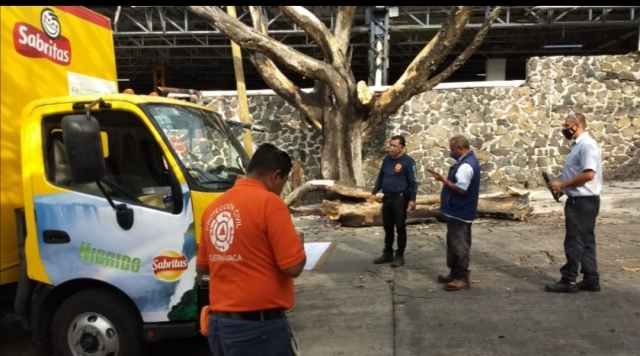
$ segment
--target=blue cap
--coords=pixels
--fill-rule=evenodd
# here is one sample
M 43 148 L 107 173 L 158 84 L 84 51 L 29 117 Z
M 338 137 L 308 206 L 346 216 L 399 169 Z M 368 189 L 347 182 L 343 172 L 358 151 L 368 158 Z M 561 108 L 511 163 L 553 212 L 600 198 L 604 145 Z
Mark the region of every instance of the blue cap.
M 163 197 L 163 203 L 171 202 L 172 201 L 172 197 L 171 195 L 167 195 Z

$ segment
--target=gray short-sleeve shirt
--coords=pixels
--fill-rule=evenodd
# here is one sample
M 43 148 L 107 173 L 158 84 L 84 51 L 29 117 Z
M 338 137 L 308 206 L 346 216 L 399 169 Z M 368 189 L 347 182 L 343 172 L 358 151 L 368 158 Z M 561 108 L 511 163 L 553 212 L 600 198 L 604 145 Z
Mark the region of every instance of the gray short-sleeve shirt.
M 562 173 L 562 181 L 566 181 L 572 179 L 581 173 L 586 170 L 594 170 L 595 178 L 581 186 L 568 188 L 563 189 L 563 193 L 568 196 L 576 197 L 581 196 L 595 196 L 600 195 L 603 181 L 601 151 L 600 147 L 594 139 L 585 131 L 577 138 L 572 146 L 570 151 L 566 158 Z

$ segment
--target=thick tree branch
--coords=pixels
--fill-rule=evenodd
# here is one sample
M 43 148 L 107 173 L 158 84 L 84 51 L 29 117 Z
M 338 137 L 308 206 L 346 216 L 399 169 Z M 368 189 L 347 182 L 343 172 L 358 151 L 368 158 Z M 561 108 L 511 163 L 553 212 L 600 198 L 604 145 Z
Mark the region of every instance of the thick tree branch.
M 368 86 L 365 81 L 359 81 L 357 84 L 357 96 L 360 103 L 365 111 L 370 111 L 375 103 L 375 93 Z
M 351 67 L 353 54 L 353 47 L 349 47 L 347 50 L 347 64 L 350 68 Z
M 250 15 L 251 15 L 254 28 L 260 33 L 265 36 L 269 36 L 268 31 L 268 26 L 265 19 L 262 6 L 249 6 Z
M 316 42 L 326 55 L 327 60 L 338 75 L 332 82 L 325 82 L 330 87 L 337 105 L 350 105 L 354 97 L 355 87 L 355 81 L 349 65 L 346 61 L 345 53 L 340 50 L 340 47 L 335 37 L 329 30 L 315 15 L 305 8 L 301 6 L 282 6 L 280 8 L 283 14 L 293 21 L 295 24 L 301 28 Z
M 345 56 L 349 57 L 348 52 L 353 25 L 353 21 L 356 10 L 356 6 L 339 6 L 337 14 L 334 32 L 334 36 L 336 40 L 339 49 Z M 350 67 L 350 57 L 347 62 L 347 66 Z
M 258 52 L 254 52 L 250 54 L 250 59 L 267 85 L 278 95 L 294 107 L 299 110 L 302 116 L 302 120 L 307 122 L 314 128 L 320 132 L 322 131 L 321 117 L 322 113 L 313 103 L 313 97 L 309 94 L 305 93 L 280 71 L 275 64 L 264 54 Z M 268 35 L 267 25 L 261 7 L 251 6 L 249 7 L 253 22 L 254 28 L 267 37 Z
M 425 85 L 425 91 L 430 90 L 437 85 L 445 80 L 465 63 L 481 44 L 484 38 L 488 32 L 493 22 L 497 19 L 504 7 L 499 6 L 494 8 L 481 27 L 470 44 L 467 47 L 447 68 L 434 77 L 428 80 Z
M 345 60 L 345 56 L 340 50 L 335 38 L 324 24 L 311 12 L 302 6 L 279 6 L 282 13 L 290 19 L 298 26 L 304 30 L 323 51 L 327 57 L 329 63 L 338 66 L 344 66 Z
M 337 13 L 335 26 L 334 27 L 334 36 L 339 50 L 346 58 L 342 68 L 338 70 L 345 79 L 351 95 L 356 91 L 356 81 L 351 69 L 352 65 L 353 47 L 350 47 L 350 43 L 353 25 L 353 21 L 356 10 L 356 6 L 340 6 Z M 350 100 L 351 105 L 357 104 L 355 97 L 351 97 Z
M 282 43 L 262 34 L 255 29 L 244 24 L 240 21 L 229 16 L 217 6 L 187 6 L 189 10 L 207 20 L 217 29 L 223 33 L 230 39 L 235 42 L 243 49 L 262 53 L 293 70 L 309 78 L 322 81 L 330 85 L 336 80 L 336 73 L 328 63 L 312 58 Z
M 412 62 L 398 81 L 390 88 L 382 94 L 376 106 L 377 116 L 385 118 L 394 113 L 407 101 L 415 95 L 421 93 L 425 83 L 430 75 L 444 59 L 454 46 L 463 32 L 466 23 L 471 13 L 471 7 L 453 7 L 449 16 L 438 33 L 425 47 Z
M 486 19 L 473 41 L 457 59 L 445 70 L 429 80 L 429 76 L 436 70 L 438 65 L 453 48 L 459 39 L 470 14 L 470 8 L 466 7 L 461 9 L 455 7 L 439 32 L 429 43 L 414 60 L 400 79 L 380 96 L 370 114 L 369 118 L 365 123 L 363 135 L 367 135 L 387 118 L 394 113 L 406 102 L 412 97 L 423 92 L 428 91 L 447 78 L 467 60 L 479 46 L 493 23 L 502 11 L 503 7 L 496 7 Z

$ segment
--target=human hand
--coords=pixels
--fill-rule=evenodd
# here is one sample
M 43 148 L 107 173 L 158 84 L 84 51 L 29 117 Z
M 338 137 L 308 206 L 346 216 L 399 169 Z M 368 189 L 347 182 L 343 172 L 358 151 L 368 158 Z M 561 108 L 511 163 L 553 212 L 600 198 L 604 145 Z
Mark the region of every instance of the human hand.
M 439 181 L 444 183 L 446 181 L 446 177 L 443 175 L 439 173 L 432 170 L 427 169 L 427 171 L 431 173 L 435 179 Z
M 368 200 L 368 202 L 372 204 L 375 203 L 375 195 L 371 195 Z
M 547 187 L 555 194 L 559 197 L 562 193 L 562 182 L 555 181 L 551 181 L 553 182 L 548 183 Z
M 414 201 L 410 201 L 408 204 L 408 208 L 407 211 L 410 212 L 414 210 L 415 210 L 416 206 L 416 203 Z

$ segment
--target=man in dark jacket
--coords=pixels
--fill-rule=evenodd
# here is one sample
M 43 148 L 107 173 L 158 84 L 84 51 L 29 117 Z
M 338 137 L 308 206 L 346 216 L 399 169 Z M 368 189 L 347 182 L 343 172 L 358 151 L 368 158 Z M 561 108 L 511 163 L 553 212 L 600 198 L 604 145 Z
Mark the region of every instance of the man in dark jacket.
M 382 201 L 382 215 L 385 234 L 383 255 L 373 261 L 377 264 L 392 262 L 392 267 L 399 267 L 405 265 L 404 254 L 407 242 L 406 223 L 407 212 L 415 209 L 415 203 L 417 192 L 415 161 L 408 155 L 404 153 L 405 141 L 404 136 L 392 136 L 389 145 L 389 155 L 384 158 L 378 177 L 369 199 L 371 203 L 375 202 L 375 194 L 382 189 L 384 195 Z M 397 247 L 395 259 L 393 255 L 393 246 L 395 237 L 394 226 L 397 232 Z
M 469 267 L 471 240 L 471 226 L 477 215 L 477 207 L 479 198 L 480 182 L 480 163 L 471 149 L 468 140 L 463 136 L 456 136 L 450 139 L 451 158 L 457 161 L 450 168 L 447 177 L 435 171 L 429 170 L 436 180 L 443 182 L 440 210 L 447 218 L 447 265 L 450 270 L 448 275 L 438 275 L 438 283 L 445 283 L 445 291 L 456 291 L 470 288 Z

